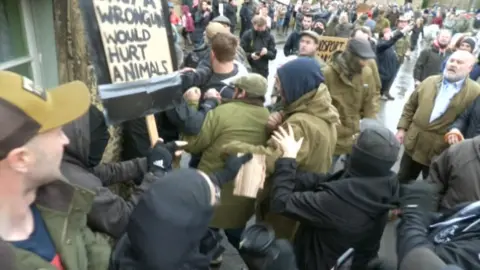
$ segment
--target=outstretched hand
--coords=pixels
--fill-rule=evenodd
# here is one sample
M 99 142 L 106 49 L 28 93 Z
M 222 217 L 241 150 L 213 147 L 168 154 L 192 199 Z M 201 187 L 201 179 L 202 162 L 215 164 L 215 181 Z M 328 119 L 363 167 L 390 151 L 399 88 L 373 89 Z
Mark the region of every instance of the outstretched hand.
M 288 123 L 288 132 L 282 127 L 280 126 L 276 132 L 275 130 L 272 136 L 272 139 L 279 145 L 283 152 L 283 157 L 290 158 L 296 158 L 297 155 L 303 143 L 304 138 L 303 137 L 301 138 L 297 141 L 295 138 L 294 133 L 292 127 Z
M 225 161 L 224 168 L 221 170 L 210 175 L 210 177 L 215 184 L 221 187 L 226 183 L 235 179 L 239 171 L 244 164 L 251 160 L 253 156 L 250 152 L 241 156 L 236 155 L 229 155 Z

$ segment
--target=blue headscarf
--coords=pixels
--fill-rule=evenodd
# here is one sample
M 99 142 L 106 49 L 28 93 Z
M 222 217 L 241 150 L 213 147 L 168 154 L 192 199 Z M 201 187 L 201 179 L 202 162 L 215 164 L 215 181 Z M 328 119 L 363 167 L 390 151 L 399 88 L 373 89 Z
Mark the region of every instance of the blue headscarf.
M 291 104 L 310 91 L 317 90 L 320 84 L 325 80 L 319 64 L 315 59 L 308 57 L 300 57 L 285 64 L 276 71 L 281 84 L 281 88 L 283 89 L 286 104 Z

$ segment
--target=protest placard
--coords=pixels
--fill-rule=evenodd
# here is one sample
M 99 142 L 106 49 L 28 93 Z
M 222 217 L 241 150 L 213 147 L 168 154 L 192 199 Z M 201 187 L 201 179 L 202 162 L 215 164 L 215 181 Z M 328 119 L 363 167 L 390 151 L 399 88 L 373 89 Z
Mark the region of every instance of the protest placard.
M 320 38 L 319 47 L 317 51 L 317 56 L 323 60 L 323 61 L 328 62 L 333 52 L 340 50 L 344 50 L 349 39 L 345 38 L 333 37 L 325 36 L 321 36 Z
M 173 72 L 175 65 L 174 61 L 175 57 L 172 57 L 173 47 L 171 35 L 171 28 L 169 24 L 168 9 L 166 1 L 158 0 L 93 0 L 93 5 L 102 41 L 109 72 L 112 84 L 136 81 L 167 74 Z M 158 140 L 157 129 L 153 115 L 148 115 L 147 120 L 147 125 L 152 143 Z M 145 96 L 140 100 L 146 100 Z
M 369 5 L 365 3 L 361 3 L 357 5 L 357 14 L 361 14 L 366 13 L 371 9 Z

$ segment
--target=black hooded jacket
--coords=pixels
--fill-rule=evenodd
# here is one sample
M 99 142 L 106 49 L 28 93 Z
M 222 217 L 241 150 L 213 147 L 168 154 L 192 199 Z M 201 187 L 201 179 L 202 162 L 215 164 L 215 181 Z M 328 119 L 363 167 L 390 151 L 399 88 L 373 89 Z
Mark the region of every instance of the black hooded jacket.
M 390 40 L 380 40 L 376 46 L 376 59 L 381 80 L 383 85 L 384 85 L 388 88 L 395 77 L 400 66 L 394 48 L 395 43 L 404 36 L 402 32 L 397 31 L 394 35 Z
M 72 183 L 96 192 L 96 196 L 91 211 L 88 216 L 88 225 L 92 230 L 107 234 L 115 238 L 119 237 L 124 231 L 130 214 L 138 200 L 139 195 L 148 188 L 150 181 L 145 181 L 139 186 L 135 188 L 130 200 L 126 200 L 111 191 L 107 186 L 117 183 L 129 181 L 133 179 L 143 177 L 147 169 L 147 166 L 145 158 L 110 164 L 102 164 L 95 167 L 90 167 L 89 162 L 90 139 L 89 118 L 89 113 L 79 119 L 64 127 L 64 131 L 70 142 L 65 149 L 63 159 L 61 166 L 61 170 L 65 177 Z
M 272 191 L 271 211 L 278 213 L 299 221 L 300 225 L 297 231 L 294 244 L 298 266 L 299 270 L 330 270 L 335 264 L 337 259 L 350 248 L 356 249 L 352 269 L 359 270 L 366 269 L 367 263 L 377 256 L 383 231 L 388 219 L 389 210 L 395 208 L 398 194 L 398 183 L 394 174 L 383 177 L 345 177 L 345 171 L 341 171 L 330 176 L 297 171 L 297 164 L 294 159 L 282 158 L 276 162 Z
M 209 270 L 209 260 L 199 252 L 200 239 L 206 234 L 209 222 L 213 213 L 213 207 L 211 203 L 211 192 L 210 187 L 202 175 L 198 171 L 191 169 L 179 169 L 168 174 L 154 183 L 140 201 L 131 216 L 126 233 L 118 243 L 113 254 L 109 270 Z

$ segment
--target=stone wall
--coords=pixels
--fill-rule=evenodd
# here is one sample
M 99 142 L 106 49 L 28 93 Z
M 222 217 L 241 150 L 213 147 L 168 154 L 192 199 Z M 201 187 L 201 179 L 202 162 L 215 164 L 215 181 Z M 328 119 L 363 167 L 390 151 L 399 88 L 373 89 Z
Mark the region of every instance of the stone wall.
M 82 16 L 79 7 L 79 0 L 53 0 L 55 37 L 57 48 L 58 69 L 59 79 L 60 83 L 64 83 L 79 80 L 85 83 L 89 87 L 92 103 L 102 110 L 102 106 L 98 96 L 97 81 L 93 66 L 89 57 L 87 41 Z M 103 161 L 107 162 L 119 160 L 121 148 L 121 129 L 112 127 L 110 128 L 111 138 L 105 151 Z

